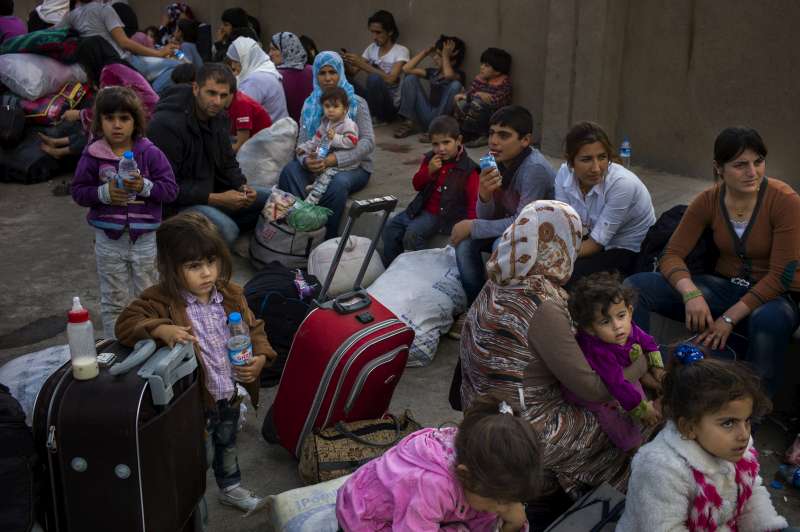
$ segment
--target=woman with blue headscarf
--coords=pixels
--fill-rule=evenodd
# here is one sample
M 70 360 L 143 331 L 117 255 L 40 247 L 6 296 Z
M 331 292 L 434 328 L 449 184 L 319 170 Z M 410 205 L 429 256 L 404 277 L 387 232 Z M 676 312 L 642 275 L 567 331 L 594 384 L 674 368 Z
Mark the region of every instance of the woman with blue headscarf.
M 325 89 L 338 86 L 344 89 L 348 96 L 349 104 L 349 117 L 355 121 L 359 131 L 358 143 L 354 149 L 330 154 L 325 159 L 319 159 L 314 155 L 300 155 L 282 170 L 279 182 L 279 188 L 303 199 L 306 195 L 306 187 L 313 182 L 316 176 L 331 167 L 358 166 L 351 170 L 339 171 L 332 179 L 319 204 L 333 211 L 326 226 L 326 239 L 338 237 L 338 228 L 348 196 L 366 186 L 372 171 L 372 161 L 371 157 L 375 144 L 371 118 L 366 101 L 354 93 L 353 87 L 346 77 L 342 59 L 336 52 L 326 51 L 316 56 L 313 66 L 313 90 L 302 107 L 298 145 L 306 141 L 316 132 L 323 116 L 323 110 L 320 98 Z

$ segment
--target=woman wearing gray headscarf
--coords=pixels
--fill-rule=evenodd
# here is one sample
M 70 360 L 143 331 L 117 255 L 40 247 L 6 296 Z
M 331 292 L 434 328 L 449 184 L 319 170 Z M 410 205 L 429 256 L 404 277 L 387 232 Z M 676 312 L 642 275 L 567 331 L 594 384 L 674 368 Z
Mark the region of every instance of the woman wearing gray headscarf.
M 299 122 L 302 107 L 305 100 L 311 93 L 313 89 L 312 72 L 312 66 L 307 64 L 307 54 L 299 38 L 291 32 L 280 32 L 272 36 L 268 51 L 270 57 L 281 73 L 288 113 L 294 120 Z

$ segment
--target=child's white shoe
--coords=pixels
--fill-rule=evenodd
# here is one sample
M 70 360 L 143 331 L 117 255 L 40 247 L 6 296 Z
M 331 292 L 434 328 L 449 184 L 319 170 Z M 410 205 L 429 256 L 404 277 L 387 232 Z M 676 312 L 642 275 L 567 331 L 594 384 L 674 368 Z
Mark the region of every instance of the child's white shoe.
M 234 507 L 248 514 L 263 506 L 265 499 L 257 496 L 252 492 L 240 486 L 236 486 L 231 489 L 220 491 L 218 498 L 221 504 Z

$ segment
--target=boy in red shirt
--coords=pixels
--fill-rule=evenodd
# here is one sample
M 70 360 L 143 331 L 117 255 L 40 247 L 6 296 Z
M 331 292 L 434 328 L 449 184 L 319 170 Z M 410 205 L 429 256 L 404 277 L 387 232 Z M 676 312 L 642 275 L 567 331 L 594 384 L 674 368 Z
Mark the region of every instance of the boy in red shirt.
M 272 122 L 271 118 L 265 109 L 256 101 L 241 91 L 235 90 L 231 99 L 227 110 L 229 115 L 231 127 L 231 135 L 236 137 L 233 146 L 234 153 L 237 153 L 240 147 L 252 136 L 256 134 L 260 131 L 271 126 Z
M 477 164 L 470 159 L 463 146 L 458 122 L 450 116 L 439 116 L 431 122 L 428 132 L 431 139 L 432 151 L 426 153 L 419 169 L 412 179 L 413 188 L 419 192 L 404 212 L 393 217 L 387 224 L 383 233 L 384 250 L 383 257 L 387 266 L 404 251 L 413 251 L 423 249 L 427 239 L 437 233 L 449 234 L 455 224 L 464 219 L 475 219 L 479 184 L 479 172 Z

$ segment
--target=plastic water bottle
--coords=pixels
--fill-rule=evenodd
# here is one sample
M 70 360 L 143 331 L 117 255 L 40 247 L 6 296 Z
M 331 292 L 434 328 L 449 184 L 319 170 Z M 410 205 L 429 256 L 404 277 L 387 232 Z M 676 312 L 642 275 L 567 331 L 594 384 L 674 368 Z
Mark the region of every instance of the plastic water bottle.
M 793 465 L 787 464 L 780 465 L 777 473 L 778 477 L 782 479 L 785 483 L 790 485 L 796 488 L 800 488 L 800 466 Z
M 227 341 L 228 354 L 230 362 L 233 366 L 246 366 L 253 358 L 251 341 L 249 335 L 249 330 L 247 324 L 243 322 L 241 314 L 237 312 L 234 312 L 229 315 L 228 321 L 231 334 L 231 338 Z
M 630 140 L 626 137 L 625 137 L 621 145 L 619 154 L 623 164 L 626 168 L 630 168 L 631 160 L 631 153 L 632 153 Z
M 73 376 L 77 380 L 87 380 L 95 378 L 99 372 L 96 352 L 93 326 L 90 320 L 88 311 L 82 307 L 79 297 L 73 297 L 73 307 L 68 313 L 67 335 L 72 365 Z
M 322 139 L 320 145 L 317 150 L 317 159 L 324 159 L 329 154 L 330 150 L 330 142 L 326 134 Z
M 118 180 L 117 184 L 118 188 L 124 188 L 124 179 L 133 179 L 132 175 L 138 173 L 138 167 L 132 151 L 126 151 L 119 163 L 118 172 Z M 136 201 L 137 195 L 135 192 L 129 192 L 128 197 L 128 202 Z
M 186 56 L 185 52 L 179 49 L 176 49 L 174 53 L 175 58 L 179 61 L 184 61 Z
M 482 171 L 488 168 L 497 168 L 496 160 L 493 154 L 490 152 L 484 156 L 480 158 L 479 163 L 480 168 Z

